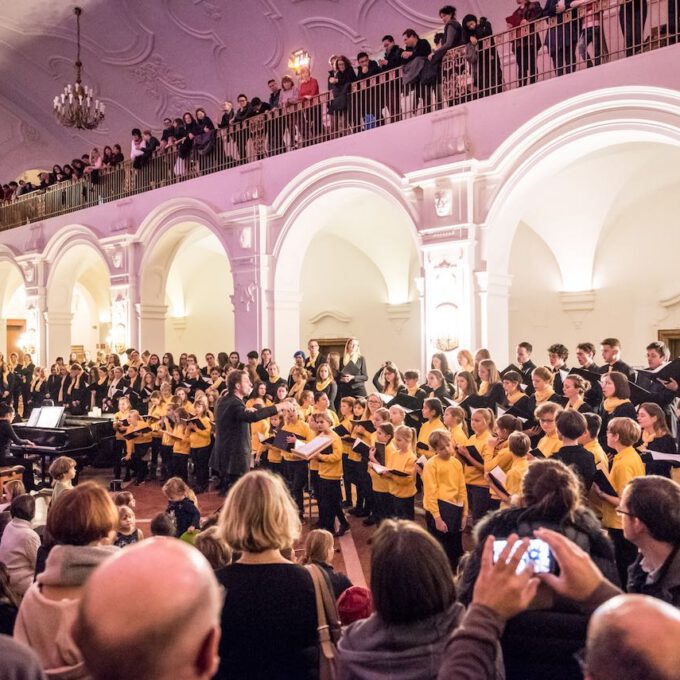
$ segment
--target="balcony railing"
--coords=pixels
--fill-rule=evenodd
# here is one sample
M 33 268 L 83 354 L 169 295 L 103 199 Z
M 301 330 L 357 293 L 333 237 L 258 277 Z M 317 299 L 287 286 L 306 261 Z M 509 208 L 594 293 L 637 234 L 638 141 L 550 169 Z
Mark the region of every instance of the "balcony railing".
M 0 230 L 94 206 L 340 137 L 360 132 L 565 74 L 674 44 L 680 35 L 679 0 L 594 0 L 554 16 L 538 19 L 451 50 L 445 55 L 439 70 L 433 70 L 423 62 L 354 82 L 344 98 L 327 92 L 309 100 L 253 117 L 216 132 L 208 139 L 196 140 L 190 150 L 165 149 L 137 169 L 129 160 L 115 167 L 101 170 L 75 182 L 62 182 L 17 198 L 0 206 Z M 422 63 L 423 69 L 414 82 L 410 79 Z

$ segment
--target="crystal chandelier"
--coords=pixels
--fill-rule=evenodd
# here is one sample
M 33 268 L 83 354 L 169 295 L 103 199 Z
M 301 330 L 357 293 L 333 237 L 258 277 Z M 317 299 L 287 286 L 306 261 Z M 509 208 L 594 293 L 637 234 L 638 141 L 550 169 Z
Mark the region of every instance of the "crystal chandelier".
M 77 58 L 75 64 L 76 76 L 75 85 L 67 84 L 63 93 L 54 98 L 54 112 L 60 123 L 66 127 L 74 127 L 80 129 L 95 129 L 104 118 L 105 105 L 94 97 L 92 88 L 82 85 L 81 79 L 82 63 L 80 59 L 80 16 L 82 12 L 81 7 L 74 7 L 77 25 Z

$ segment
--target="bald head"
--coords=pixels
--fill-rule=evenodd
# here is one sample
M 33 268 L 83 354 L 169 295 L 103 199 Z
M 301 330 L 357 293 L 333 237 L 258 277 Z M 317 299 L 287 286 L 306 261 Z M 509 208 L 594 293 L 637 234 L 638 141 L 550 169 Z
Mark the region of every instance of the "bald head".
M 609 600 L 597 610 L 592 617 L 588 628 L 587 651 L 587 679 L 597 680 L 680 680 L 680 611 L 669 604 L 657 599 L 642 595 L 622 595 Z
M 198 680 L 210 678 L 217 671 L 221 604 L 221 593 L 213 572 L 205 558 L 194 548 L 173 538 L 153 538 L 127 548 L 97 569 L 87 582 L 80 605 L 79 616 L 74 628 L 74 637 L 95 680 L 154 680 L 171 677 L 175 680 Z

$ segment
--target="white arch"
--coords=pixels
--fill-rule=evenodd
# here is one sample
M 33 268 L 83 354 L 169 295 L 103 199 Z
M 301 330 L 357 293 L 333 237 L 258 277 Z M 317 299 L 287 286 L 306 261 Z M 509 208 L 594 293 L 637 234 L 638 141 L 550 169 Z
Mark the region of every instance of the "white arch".
M 485 257 L 489 271 L 507 275 L 510 250 L 516 229 L 519 223 L 521 207 L 513 201 L 513 196 L 541 164 L 542 169 L 564 167 L 580 157 L 610 146 L 631 142 L 668 144 L 680 148 L 680 93 L 662 88 L 645 87 L 619 88 L 599 90 L 575 97 L 550 108 L 529 121 L 506 140 L 483 166 L 482 175 L 498 188 L 491 194 L 486 220 L 487 233 Z
M 96 251 L 105 264 L 110 276 L 111 270 L 108 259 L 99 242 L 101 236 L 93 229 L 83 224 L 73 224 L 59 230 L 48 242 L 43 250 L 43 259 L 47 261 L 49 268 L 47 284 L 49 286 L 51 276 L 53 271 L 59 263 L 60 259 L 67 255 L 69 250 L 78 245 L 84 245 Z
M 274 300 L 274 336 L 277 356 L 286 355 L 299 346 L 300 312 L 302 297 L 301 278 L 305 256 L 315 238 L 323 232 L 334 236 L 348 243 L 362 254 L 374 264 L 384 282 L 385 304 L 390 308 L 410 305 L 414 299 L 414 278 L 420 274 L 420 238 L 416 228 L 416 210 L 405 195 L 401 178 L 384 164 L 363 158 L 336 158 L 311 166 L 289 183 L 274 202 L 272 212 L 280 221 L 281 226 L 272 248 L 275 259 L 273 278 Z M 316 310 L 317 317 L 350 318 L 347 309 Z M 405 247 L 395 247 L 395 240 L 405 243 Z M 361 271 L 353 270 L 354 277 L 361 277 Z

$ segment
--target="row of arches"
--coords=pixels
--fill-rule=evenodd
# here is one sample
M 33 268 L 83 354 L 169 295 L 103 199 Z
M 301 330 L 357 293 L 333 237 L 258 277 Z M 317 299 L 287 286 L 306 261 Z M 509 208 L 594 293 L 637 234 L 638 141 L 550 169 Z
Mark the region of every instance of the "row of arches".
M 377 361 L 389 358 L 403 365 L 422 365 L 424 356 L 435 350 L 423 328 L 422 292 L 418 284 L 425 266 L 421 231 L 433 225 L 424 208 L 409 197 L 405 180 L 383 164 L 363 158 L 341 158 L 315 165 L 293 180 L 268 209 L 266 234 L 229 224 L 206 203 L 193 199 L 174 199 L 157 208 L 142 222 L 135 236 L 141 250 L 138 258 L 119 264 L 101 247 L 96 232 L 79 224 L 61 231 L 43 250 L 48 267 L 46 305 L 49 314 L 64 320 L 60 337 L 49 340 L 52 347 L 104 345 L 113 333 L 111 281 L 124 270 L 137 279 L 135 306 L 154 311 L 140 330 L 141 345 L 156 351 L 202 351 L 235 348 L 238 324 L 261 324 L 264 342 L 275 345 L 278 356 L 290 356 L 306 337 L 339 338 L 359 334 L 366 354 Z M 676 297 L 673 255 L 680 243 L 674 226 L 680 192 L 680 96 L 675 92 L 630 87 L 626 92 L 604 91 L 554 107 L 518 130 L 489 160 L 478 164 L 472 172 L 477 183 L 489 182 L 486 204 L 475 196 L 474 215 L 484 229 L 470 256 L 473 267 L 512 282 L 499 307 L 488 307 L 483 332 L 462 332 L 471 342 L 491 344 L 500 355 L 525 336 L 540 342 L 581 340 L 587 333 L 645 336 L 659 323 L 676 324 L 674 307 L 659 309 L 658 301 Z M 20 319 L 25 307 L 25 275 L 8 249 L 0 253 L 0 319 Z M 626 297 L 634 296 L 644 310 L 637 331 L 627 315 Z M 449 167 L 437 178 L 458 180 L 470 167 Z M 233 271 L 248 259 L 253 273 L 235 283 Z M 565 296 L 584 293 L 589 302 L 575 307 L 564 304 Z M 456 321 L 463 326 L 477 323 L 464 315 Z M 476 308 L 473 300 L 456 308 Z M 460 288 L 475 296 L 474 285 Z

